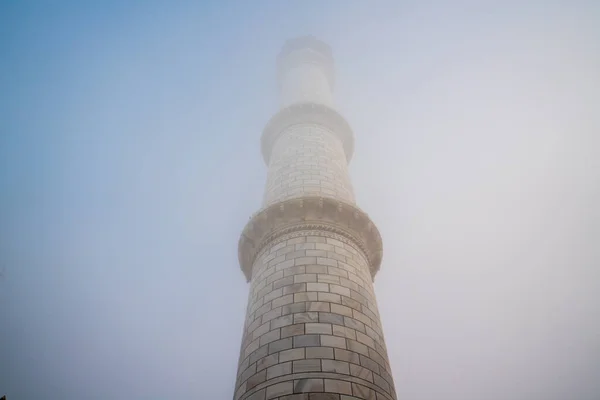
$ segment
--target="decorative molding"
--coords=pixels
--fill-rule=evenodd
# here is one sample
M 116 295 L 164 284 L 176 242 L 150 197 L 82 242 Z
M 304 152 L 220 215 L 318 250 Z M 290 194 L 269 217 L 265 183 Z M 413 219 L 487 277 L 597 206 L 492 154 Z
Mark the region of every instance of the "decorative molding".
M 281 236 L 295 232 L 306 231 L 318 231 L 321 237 L 325 231 L 348 239 L 354 244 L 366 255 L 370 271 L 373 279 L 380 267 L 383 251 L 381 235 L 378 230 L 367 214 L 354 205 L 330 198 L 322 197 L 305 197 L 298 199 L 290 199 L 271 205 L 255 214 L 247 224 L 242 233 L 238 245 L 238 255 L 241 268 L 249 282 L 251 280 L 253 264 L 260 252 L 268 245 Z
M 272 117 L 264 129 L 261 139 L 261 148 L 264 161 L 268 165 L 273 147 L 280 134 L 289 128 L 295 125 L 306 124 L 315 124 L 323 126 L 331 131 L 341 140 L 348 164 L 352 158 L 354 147 L 354 139 L 353 132 L 350 126 L 343 116 L 335 110 L 322 104 L 310 103 L 296 103 L 282 109 Z

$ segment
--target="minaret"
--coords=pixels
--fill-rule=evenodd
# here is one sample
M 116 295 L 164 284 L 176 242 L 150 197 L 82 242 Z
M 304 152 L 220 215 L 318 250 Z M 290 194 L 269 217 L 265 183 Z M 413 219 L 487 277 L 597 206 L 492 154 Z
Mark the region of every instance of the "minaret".
M 239 260 L 250 287 L 234 400 L 305 400 L 396 399 L 395 391 L 372 283 L 382 259 L 382 242 L 379 232 L 366 213 L 356 206 L 347 166 L 353 154 L 353 132 L 343 116 L 335 110 L 333 103 L 334 70 L 331 48 L 313 37 L 302 37 L 287 41 L 277 60 L 281 108 L 264 129 L 261 141 L 263 158 L 268 166 L 268 175 L 262 210 L 254 214 L 243 231 L 239 243 Z

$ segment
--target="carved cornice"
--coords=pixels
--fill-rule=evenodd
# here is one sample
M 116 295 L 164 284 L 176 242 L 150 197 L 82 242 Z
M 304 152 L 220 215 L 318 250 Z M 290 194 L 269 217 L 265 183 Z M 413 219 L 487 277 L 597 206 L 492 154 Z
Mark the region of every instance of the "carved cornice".
M 372 278 L 376 274 L 380 267 L 383 252 L 381 235 L 378 230 L 367 214 L 354 205 L 330 198 L 318 197 L 306 197 L 287 200 L 272 205 L 260 211 L 253 216 L 244 229 L 240 238 L 238 246 L 238 255 L 241 268 L 249 282 L 251 278 L 253 265 L 259 253 L 264 248 L 280 236 L 296 231 L 310 231 L 318 230 L 336 233 L 353 241 L 366 255 Z
M 352 129 L 343 116 L 333 109 L 322 104 L 310 103 L 296 103 L 280 110 L 277 114 L 273 116 L 264 129 L 261 139 L 261 145 L 264 162 L 268 165 L 273 147 L 278 137 L 283 131 L 292 126 L 302 124 L 315 124 L 320 125 L 332 131 L 342 142 L 347 161 L 349 163 L 353 155 L 354 145 L 354 138 Z

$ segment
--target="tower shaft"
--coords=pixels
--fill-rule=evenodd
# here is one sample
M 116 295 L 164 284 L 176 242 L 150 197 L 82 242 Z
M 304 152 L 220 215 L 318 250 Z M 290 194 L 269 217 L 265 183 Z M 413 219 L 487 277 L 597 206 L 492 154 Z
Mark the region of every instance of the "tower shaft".
M 281 109 L 266 126 L 262 138 L 263 157 L 269 168 L 262 209 L 252 217 L 242 233 L 239 244 L 240 265 L 251 285 L 239 363 L 234 400 L 307 400 L 396 399 L 395 392 L 372 282 L 381 262 L 382 244 L 378 230 L 366 214 L 356 206 L 347 167 L 353 151 L 353 133 L 345 120 L 333 107 L 333 62 L 330 47 L 314 38 L 306 37 L 287 41 L 278 59 Z

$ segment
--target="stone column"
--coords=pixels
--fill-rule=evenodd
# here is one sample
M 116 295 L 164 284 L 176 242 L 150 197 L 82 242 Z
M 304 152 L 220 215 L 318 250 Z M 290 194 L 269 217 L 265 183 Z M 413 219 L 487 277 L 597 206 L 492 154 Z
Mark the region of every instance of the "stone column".
M 282 109 L 267 124 L 262 137 L 262 153 L 269 170 L 262 209 L 252 217 L 243 231 L 239 244 L 240 265 L 251 286 L 240 355 L 234 400 L 349 400 L 353 399 L 392 400 L 396 397 L 372 283 L 381 263 L 382 245 L 380 234 L 368 215 L 356 206 L 347 167 L 353 151 L 353 134 L 347 122 L 332 106 L 333 58 L 329 47 L 311 36 L 287 41 L 278 59 Z

